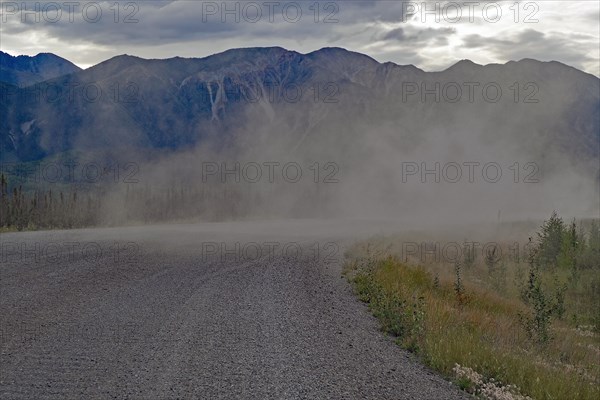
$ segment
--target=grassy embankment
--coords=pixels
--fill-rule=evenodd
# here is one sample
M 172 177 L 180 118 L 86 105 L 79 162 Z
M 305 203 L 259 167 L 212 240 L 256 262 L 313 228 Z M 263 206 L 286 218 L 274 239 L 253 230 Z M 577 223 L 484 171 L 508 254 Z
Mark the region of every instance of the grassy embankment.
M 473 247 L 466 246 L 459 261 L 440 260 L 425 262 L 420 258 L 412 260 L 394 251 L 394 238 L 380 238 L 356 245 L 347 252 L 346 274 L 360 299 L 368 304 L 373 313 L 380 321 L 382 330 L 395 337 L 399 345 L 419 355 L 426 364 L 451 378 L 463 389 L 486 399 L 521 399 L 529 397 L 536 399 L 600 399 L 600 247 L 597 221 L 592 222 L 586 232 L 572 224 L 568 227 L 554 214 L 521 257 L 498 257 L 491 245 L 478 257 Z

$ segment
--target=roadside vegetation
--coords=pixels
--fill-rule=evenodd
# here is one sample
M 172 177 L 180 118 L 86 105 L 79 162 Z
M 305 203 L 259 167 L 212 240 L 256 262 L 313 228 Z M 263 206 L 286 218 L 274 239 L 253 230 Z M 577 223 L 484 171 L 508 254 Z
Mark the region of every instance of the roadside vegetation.
M 429 366 L 443 373 L 466 391 L 484 399 L 600 399 L 600 236 L 598 220 L 566 223 L 554 212 L 536 234 L 517 247 L 512 243 L 489 244 L 478 250 L 472 243 L 464 242 L 459 257 L 430 259 L 413 250 L 409 256 L 399 238 L 381 237 L 357 244 L 347 251 L 345 272 L 359 298 L 366 303 L 378 319 L 384 332 L 395 337 L 398 345 L 415 353 Z

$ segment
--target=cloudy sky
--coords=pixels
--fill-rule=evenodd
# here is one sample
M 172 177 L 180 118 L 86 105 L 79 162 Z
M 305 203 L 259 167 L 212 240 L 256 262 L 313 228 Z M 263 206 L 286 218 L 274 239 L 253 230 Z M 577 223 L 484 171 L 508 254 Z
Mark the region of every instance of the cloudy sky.
M 400 64 L 413 64 L 427 71 L 443 70 L 462 58 L 485 64 L 530 58 L 559 61 L 600 76 L 599 51 L 600 39 L 599 4 L 597 0 L 575 1 L 442 1 L 437 2 L 367 1 L 346 0 L 342 1 L 199 1 L 189 0 L 167 1 L 41 1 L 1 1 L 0 49 L 13 55 L 33 55 L 43 52 L 55 53 L 85 68 L 119 54 L 128 54 L 147 58 L 202 57 L 236 47 L 277 46 L 305 53 L 329 46 L 342 47 L 367 54 L 381 62 L 390 61 Z

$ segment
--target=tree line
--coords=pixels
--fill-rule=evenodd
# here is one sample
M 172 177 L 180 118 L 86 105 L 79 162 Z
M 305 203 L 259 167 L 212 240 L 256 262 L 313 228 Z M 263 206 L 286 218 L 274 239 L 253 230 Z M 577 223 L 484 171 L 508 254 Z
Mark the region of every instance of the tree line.
M 197 184 L 185 182 L 172 182 L 168 185 L 129 184 L 125 185 L 91 185 L 84 187 L 58 185 L 52 188 L 27 188 L 22 185 L 10 185 L 5 174 L 0 174 L 0 229 L 12 230 L 61 229 L 122 225 L 129 223 L 141 223 L 145 224 L 178 220 L 191 220 L 218 221 L 262 215 L 308 216 L 326 212 L 328 191 L 311 184 L 299 185 L 268 185 L 264 186 L 247 183 L 231 184 Z

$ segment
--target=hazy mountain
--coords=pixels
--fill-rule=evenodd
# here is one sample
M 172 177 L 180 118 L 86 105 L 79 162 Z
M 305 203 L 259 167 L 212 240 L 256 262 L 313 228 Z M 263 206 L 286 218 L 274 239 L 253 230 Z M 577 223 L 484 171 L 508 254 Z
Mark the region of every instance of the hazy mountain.
M 7 83 L 21 87 L 25 87 L 37 83 L 71 73 L 81 71 L 81 69 L 69 61 L 51 53 L 41 53 L 33 57 L 21 55 L 17 56 L 12 56 L 4 52 L 0 51 L 0 82 Z
M 443 155 L 446 150 L 466 157 L 490 149 L 501 149 L 508 154 L 523 154 L 541 162 L 551 154 L 562 154 L 575 161 L 597 159 L 600 124 L 599 78 L 560 63 L 529 60 L 482 66 L 464 59 L 442 72 L 425 72 L 415 67 L 378 62 L 368 56 L 338 48 L 326 48 L 307 54 L 276 48 L 250 48 L 233 50 L 199 59 L 176 58 L 163 60 L 148 60 L 126 55 L 116 57 L 89 68 L 23 88 L 2 84 L 3 104 L 0 110 L 2 160 L 33 160 L 69 150 L 95 151 L 105 150 L 113 155 L 132 157 L 154 151 L 185 149 L 201 144 L 219 147 L 235 147 L 264 155 L 269 148 L 296 154 L 307 154 L 334 157 L 363 157 L 378 151 L 384 157 L 433 147 Z

